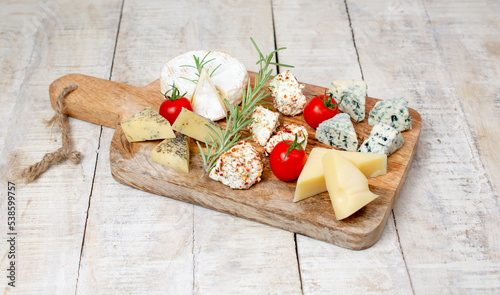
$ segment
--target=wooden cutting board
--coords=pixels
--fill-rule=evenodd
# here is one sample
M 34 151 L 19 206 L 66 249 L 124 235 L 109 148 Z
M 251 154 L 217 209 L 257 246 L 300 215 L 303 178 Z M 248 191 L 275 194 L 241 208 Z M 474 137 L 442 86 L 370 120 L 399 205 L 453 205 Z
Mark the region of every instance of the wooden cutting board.
M 403 147 L 388 158 L 388 170 L 386 175 L 369 179 L 369 187 L 372 192 L 381 196 L 342 222 L 336 220 L 329 196 L 326 192 L 296 203 L 292 202 L 294 194 L 296 182 L 282 182 L 275 177 L 270 169 L 267 157 L 263 157 L 264 165 L 262 181 L 247 190 L 234 190 L 206 176 L 202 178 L 202 160 L 196 144 L 191 144 L 191 154 L 190 173 L 183 173 L 155 163 L 151 159 L 151 151 L 160 141 L 129 143 L 118 123 L 148 106 L 158 110 L 163 98 L 158 80 L 144 87 L 137 87 L 77 74 L 71 74 L 58 79 L 51 84 L 49 91 L 53 108 L 57 96 L 63 88 L 71 84 L 76 84 L 78 88 L 66 97 L 67 108 L 65 113 L 79 119 L 116 129 L 110 146 L 110 158 L 112 175 L 119 182 L 141 190 L 187 202 L 255 221 L 331 243 L 344 248 L 358 250 L 370 247 L 377 241 L 384 227 L 403 184 L 414 156 L 421 128 L 421 117 L 414 109 L 410 109 L 410 113 L 413 118 L 413 128 L 402 133 L 405 141 Z M 288 117 L 282 116 L 282 124 L 295 123 L 306 126 L 309 137 L 306 151 L 308 155 L 313 147 L 330 147 L 315 140 L 315 131 L 304 122 L 302 116 Z M 366 119 L 359 123 L 354 123 L 359 143 L 368 137 L 371 129 Z M 308 99 L 316 95 L 324 94 L 324 87 L 305 84 L 304 93 Z M 368 97 L 366 103 L 366 115 L 371 110 L 378 99 Z M 262 148 L 250 140 L 258 150 L 262 152 Z M 272 103 L 266 107 L 273 109 Z M 253 79 L 254 73 L 248 72 Z

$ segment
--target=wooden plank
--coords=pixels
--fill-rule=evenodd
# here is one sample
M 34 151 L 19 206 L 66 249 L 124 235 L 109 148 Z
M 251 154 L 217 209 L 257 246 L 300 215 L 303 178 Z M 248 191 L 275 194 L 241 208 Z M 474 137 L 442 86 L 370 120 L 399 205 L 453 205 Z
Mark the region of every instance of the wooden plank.
M 15 260 L 8 259 L 7 252 L 11 250 L 4 241 L 0 245 L 1 269 L 0 284 L 3 294 L 14 292 L 28 294 L 71 294 L 75 292 L 85 222 L 95 165 L 100 127 L 70 118 L 70 128 L 74 148 L 82 152 L 83 158 L 79 165 L 64 162 L 47 170 L 36 182 L 26 185 L 16 176 L 22 169 L 40 160 L 44 154 L 60 148 L 61 138 L 59 130 L 45 127 L 44 120 L 50 119 L 55 114 L 49 104 L 48 85 L 56 78 L 69 72 L 81 72 L 104 78 L 109 76 L 113 46 L 120 9 L 120 1 L 110 1 L 104 4 L 100 1 L 88 1 L 81 3 L 66 1 L 41 5 L 37 1 L 3 2 L 0 14 L 0 67 L 1 117 L 3 123 L 0 127 L 1 148 L 0 169 L 3 195 L 6 196 L 8 180 L 16 184 L 16 236 Z M 6 238 L 7 198 L 0 198 L 0 218 L 2 239 Z M 7 285 L 6 270 L 13 260 L 16 268 L 16 288 Z
M 167 198 L 154 196 L 116 183 L 111 178 L 109 156 L 99 158 L 98 170 L 86 237 L 79 282 L 78 293 L 98 292 L 125 293 L 158 293 L 187 294 L 199 292 L 229 292 L 236 289 L 240 293 L 271 293 L 281 289 L 292 294 L 300 293 L 300 286 L 293 234 Z M 238 3 L 182 1 L 165 5 L 160 1 L 125 1 L 113 72 L 113 80 L 141 87 L 158 78 L 161 69 L 166 61 L 189 50 L 200 49 L 223 50 L 238 58 L 251 70 L 255 70 L 256 54 L 248 37 L 253 36 L 263 51 L 273 50 L 271 7 L 269 1 L 250 3 L 243 1 Z M 109 146 L 113 134 L 106 128 L 103 134 L 102 145 Z M 141 238 L 132 243 L 134 237 L 143 237 L 145 227 L 153 233 L 147 238 Z M 126 257 L 108 258 L 112 253 L 127 253 Z M 109 272 L 110 267 L 126 277 L 122 278 Z M 238 232 L 245 232 L 245 236 L 233 236 Z M 258 247 L 248 241 L 260 241 Z M 150 262 L 149 266 L 142 264 L 142 260 Z M 132 274 L 137 275 L 132 283 Z M 171 194 L 183 193 L 175 190 Z M 116 216 L 108 212 L 116 212 Z
M 389 97 L 400 96 L 407 97 L 411 105 L 420 111 L 425 122 L 415 160 L 394 210 L 402 249 L 414 289 L 417 294 L 438 293 L 495 293 L 499 287 L 500 275 L 499 212 L 498 199 L 491 187 L 477 151 L 465 113 L 465 105 L 461 100 L 461 86 L 456 79 L 460 71 L 452 74 L 444 65 L 453 54 L 459 57 L 464 55 L 463 47 L 454 47 L 445 52 L 440 28 L 456 22 L 473 25 L 478 32 L 494 17 L 496 10 L 479 9 L 488 2 L 446 1 L 429 7 L 443 7 L 447 12 L 435 20 L 431 17 L 441 10 L 429 11 L 423 2 L 393 1 L 348 1 L 356 42 L 365 78 L 369 85 L 374 85 L 372 94 Z M 486 14 L 470 22 L 459 11 L 466 15 L 478 9 Z M 484 99 L 479 92 L 471 92 L 471 101 L 480 101 Z M 464 46 L 476 46 L 476 40 L 464 41 Z M 498 85 L 495 77 L 483 76 L 491 83 Z M 456 30 L 454 36 L 462 36 L 462 31 Z M 482 117 L 485 125 L 492 118 Z M 452 7 L 467 7 L 456 10 L 448 10 Z M 456 66 L 465 65 L 461 60 Z
M 289 46 L 290 42 L 294 46 L 278 55 L 280 62 L 289 63 L 297 67 L 291 71 L 301 80 L 327 87 L 333 79 L 361 79 L 362 77 L 355 50 L 344 1 L 323 1 L 292 3 L 288 1 L 273 1 L 278 46 Z M 385 292 L 407 294 L 412 292 L 409 277 L 406 270 L 391 215 L 378 242 L 369 249 L 353 252 L 302 236 L 297 234 L 297 246 L 304 294 L 340 294 L 381 293 Z M 368 82 L 368 94 L 377 97 L 371 91 L 373 84 Z

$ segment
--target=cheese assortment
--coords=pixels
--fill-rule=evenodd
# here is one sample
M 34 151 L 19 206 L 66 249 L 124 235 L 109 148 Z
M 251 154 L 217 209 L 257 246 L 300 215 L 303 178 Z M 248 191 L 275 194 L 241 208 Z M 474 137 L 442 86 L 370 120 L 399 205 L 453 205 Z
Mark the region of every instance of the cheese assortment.
M 175 138 L 169 138 L 164 140 L 160 143 L 151 151 L 152 155 L 152 161 L 159 164 L 166 166 L 185 173 L 189 173 L 189 164 L 190 156 L 189 141 L 189 137 L 182 134 L 178 133 Z
M 132 142 L 161 139 L 170 138 L 174 138 L 175 136 L 170 124 L 166 119 L 161 116 L 150 107 L 146 107 L 135 115 L 121 122 L 121 126 L 128 141 Z
M 363 80 L 333 80 L 329 87 L 330 96 L 339 104 L 340 113 L 318 125 L 315 134 L 316 141 L 338 148 L 332 149 L 315 147 L 311 151 L 297 181 L 293 201 L 300 207 L 300 201 L 327 191 L 337 220 L 346 219 L 379 196 L 369 190 L 368 179 L 387 174 L 387 159 L 405 143 L 401 132 L 411 129 L 412 119 L 409 113 L 408 102 L 402 97 L 377 102 L 369 113 L 368 124 L 372 127 L 369 137 L 358 147 L 358 136 L 353 122 L 362 122 L 365 118 L 367 87 Z M 121 123 L 129 142 L 164 139 L 151 150 L 151 161 L 184 173 L 189 173 L 190 149 L 190 139 L 206 143 L 208 150 L 219 145 L 218 141 L 227 131 L 214 121 L 232 117 L 228 111 L 237 112 L 234 107 L 241 103 L 249 79 L 246 69 L 237 59 L 223 52 L 191 51 L 169 61 L 161 71 L 160 80 L 162 93 L 174 88 L 190 99 L 194 112 L 183 107 L 172 126 L 149 107 Z M 269 156 L 280 141 L 296 141 L 292 144 L 305 151 L 310 135 L 303 125 L 287 123 L 278 131 L 280 112 L 286 116 L 296 116 L 302 113 L 307 100 L 302 92 L 304 85 L 299 84 L 292 72 L 286 71 L 272 78 L 269 84 L 274 106 L 277 112 L 259 105 L 253 107 L 247 128 L 256 144 L 260 146 L 263 156 Z M 247 189 L 260 181 L 264 171 L 264 166 L 261 155 L 249 141 L 242 140 L 219 155 L 210 170 L 205 170 L 210 178 L 234 189 Z

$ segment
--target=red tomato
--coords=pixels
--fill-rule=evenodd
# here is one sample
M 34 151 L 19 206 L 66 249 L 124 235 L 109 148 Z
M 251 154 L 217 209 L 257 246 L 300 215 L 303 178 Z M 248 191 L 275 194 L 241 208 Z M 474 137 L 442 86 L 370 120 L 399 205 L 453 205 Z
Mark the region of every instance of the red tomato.
M 185 93 L 179 96 L 179 90 L 173 85 L 171 89 L 164 93 L 165 101 L 161 105 L 159 110 L 159 114 L 169 121 L 170 125 L 174 123 L 183 107 L 193 112 L 192 106 L 188 98 L 184 97 Z M 172 95 L 170 96 L 167 94 L 172 90 Z
M 320 123 L 333 117 L 338 114 L 338 105 L 340 102 L 337 104 L 333 98 L 331 93 L 327 94 L 325 90 L 325 94 L 314 97 L 309 100 L 305 106 L 303 114 L 304 119 L 309 126 L 316 129 Z
M 301 148 L 301 143 L 297 143 L 297 136 L 294 142 L 290 141 L 283 141 L 277 144 L 270 154 L 269 160 L 271 169 L 277 178 L 283 181 L 291 181 L 297 179 L 302 171 L 307 159 L 305 151 Z

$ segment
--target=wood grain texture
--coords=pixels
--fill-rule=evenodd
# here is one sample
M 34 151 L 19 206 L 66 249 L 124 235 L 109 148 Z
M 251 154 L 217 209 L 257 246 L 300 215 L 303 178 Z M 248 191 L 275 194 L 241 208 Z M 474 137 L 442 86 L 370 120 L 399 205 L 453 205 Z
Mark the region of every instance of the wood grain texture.
M 493 294 L 498 292 L 500 278 L 499 259 L 500 250 L 498 197 L 493 191 L 475 145 L 468 122 L 464 113 L 468 112 L 459 99 L 456 81 L 452 78 L 462 72 L 448 73 L 444 66 L 445 60 L 455 55 L 461 56 L 460 48 L 451 48 L 445 52 L 441 51 L 440 36 L 435 32 L 450 23 L 461 22 L 463 15 L 447 10 L 453 7 L 470 7 L 470 12 L 481 7 L 487 2 L 464 2 L 460 4 L 454 1 L 439 2 L 449 13 L 440 15 L 447 20 L 436 26 L 427 7 L 421 2 L 393 1 L 348 1 L 354 34 L 365 79 L 371 87 L 371 95 L 400 96 L 408 97 L 410 105 L 417 107 L 423 118 L 422 135 L 408 179 L 394 208 L 394 212 L 399 238 L 415 294 L 441 293 L 446 294 Z M 478 114 L 474 117 L 481 122 L 487 122 L 492 119 Z M 477 92 L 472 100 L 479 101 L 485 99 Z M 456 61 L 456 67 L 468 64 Z M 456 31 L 457 36 L 461 36 L 462 32 Z
M 61 136 L 58 128 L 48 128 L 44 122 L 53 116 L 54 112 L 50 105 L 48 87 L 53 80 L 69 72 L 89 73 L 97 77 L 108 77 L 112 58 L 114 40 L 119 17 L 119 1 L 111 1 L 104 3 L 100 1 L 73 2 L 69 1 L 25 1 L 21 2 L 3 2 L 0 11 L 0 115 L 2 122 L 0 126 L 0 144 L 1 148 L 0 169 L 2 196 L 0 200 L 0 234 L 4 241 L 7 233 L 7 219 L 6 186 L 8 181 L 16 183 L 16 288 L 7 286 L 6 270 L 10 261 L 7 257 L 8 243 L 0 242 L 0 294 L 74 294 L 78 278 L 79 263 L 98 147 L 100 127 L 70 118 L 70 130 L 74 148 L 82 153 L 83 158 L 79 166 L 66 161 L 50 168 L 34 182 L 26 185 L 17 177 L 20 170 L 42 159 L 45 154 L 61 148 Z
M 413 129 L 402 134 L 406 142 L 400 150 L 388 158 L 388 174 L 369 180 L 370 190 L 381 196 L 348 219 L 341 221 L 335 219 L 328 194 L 324 193 L 317 197 L 307 199 L 298 203 L 292 202 L 296 182 L 281 182 L 271 172 L 269 166 L 265 164 L 262 181 L 248 190 L 234 190 L 207 177 L 201 178 L 203 162 L 195 144 L 191 145 L 190 174 L 180 173 L 172 169 L 153 163 L 151 159 L 151 151 L 158 141 L 134 143 L 129 143 L 120 127 L 117 129 L 111 144 L 110 154 L 112 175 L 120 182 L 142 190 L 166 196 L 267 224 L 293 232 L 302 234 L 350 249 L 365 249 L 374 244 L 380 235 L 403 183 L 412 160 L 420 132 L 421 118 L 415 110 L 409 109 L 413 119 Z M 359 138 L 367 138 L 371 129 L 366 119 L 355 126 Z M 308 99 L 324 92 L 324 88 L 307 84 L 303 91 Z M 309 135 L 307 153 L 315 146 L 329 147 L 316 141 L 314 129 L 307 127 Z M 285 117 L 283 124 L 292 123 L 304 125 L 302 116 Z M 371 110 L 377 99 L 367 98 L 366 110 Z M 173 189 L 179 190 L 184 189 L 183 195 L 171 195 L 167 192 Z M 157 88 L 157 82 L 149 86 Z M 259 151 L 263 149 L 254 144 Z

